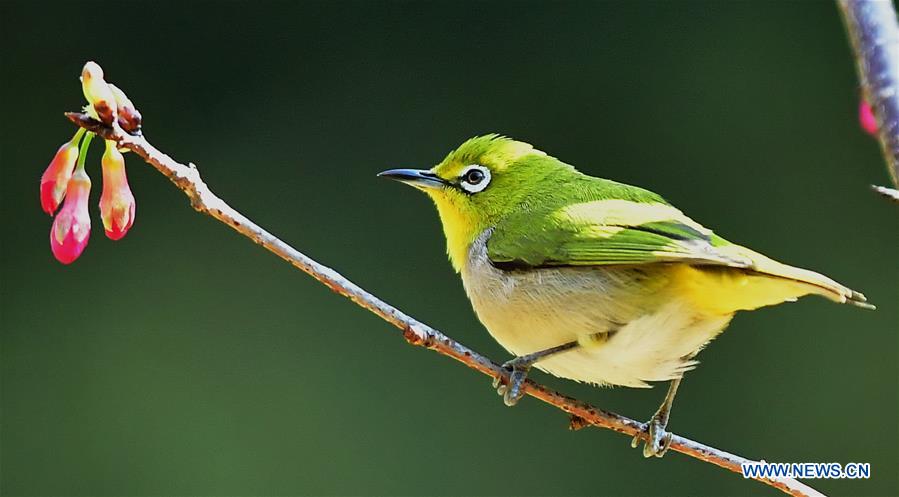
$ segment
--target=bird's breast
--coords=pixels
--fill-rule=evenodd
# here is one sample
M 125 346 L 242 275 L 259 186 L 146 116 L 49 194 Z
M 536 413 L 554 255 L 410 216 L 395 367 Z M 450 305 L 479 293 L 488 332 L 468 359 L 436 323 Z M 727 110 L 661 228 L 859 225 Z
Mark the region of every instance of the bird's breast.
M 489 230 L 476 239 L 469 250 L 468 259 L 461 273 L 466 292 L 479 318 L 501 345 L 514 354 L 520 355 L 555 346 L 576 339 L 580 336 L 614 331 L 655 307 L 657 291 L 668 283 L 663 274 L 636 268 L 567 267 L 511 270 L 501 270 L 492 265 L 487 256 L 486 243 L 490 234 Z

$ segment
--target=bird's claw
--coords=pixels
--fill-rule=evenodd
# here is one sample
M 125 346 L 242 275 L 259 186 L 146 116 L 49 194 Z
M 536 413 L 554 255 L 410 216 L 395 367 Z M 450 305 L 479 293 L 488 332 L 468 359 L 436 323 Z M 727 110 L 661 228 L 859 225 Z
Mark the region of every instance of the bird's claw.
M 492 385 L 500 396 L 502 396 L 505 404 L 511 407 L 517 404 L 524 394 L 523 387 L 531 365 L 522 365 L 514 359 L 503 364 L 503 368 L 510 371 L 508 384 L 502 384 L 501 377 L 494 378 Z
M 631 445 L 634 449 L 638 446 L 641 440 L 645 442 L 643 449 L 643 456 L 647 458 L 654 457 L 662 457 L 668 450 L 671 444 L 672 438 L 672 434 L 665 431 L 665 424 L 661 422 L 655 414 L 646 424 L 643 432 L 639 433 L 632 439 Z

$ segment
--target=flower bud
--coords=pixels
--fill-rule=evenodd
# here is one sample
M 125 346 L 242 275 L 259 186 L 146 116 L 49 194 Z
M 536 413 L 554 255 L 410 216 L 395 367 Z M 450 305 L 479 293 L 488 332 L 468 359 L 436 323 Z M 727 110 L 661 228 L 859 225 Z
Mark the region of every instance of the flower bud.
M 115 142 L 106 140 L 106 150 L 102 158 L 103 187 L 100 202 L 101 217 L 107 237 L 113 240 L 118 240 L 125 236 L 133 223 L 135 212 L 135 200 L 129 187 L 126 175 L 124 159 L 121 153 L 117 150 Z
M 40 185 L 40 199 L 43 210 L 52 216 L 65 196 L 68 183 L 75 167 L 79 151 L 77 143 L 81 135 L 79 132 L 73 140 L 62 145 L 42 175 Z
M 878 130 L 878 126 L 876 118 L 870 105 L 865 99 L 861 99 L 859 106 L 859 122 L 862 129 L 867 133 L 876 137 Z
M 110 82 L 107 87 L 112 91 L 116 104 L 118 116 L 118 123 L 124 130 L 130 133 L 134 133 L 140 130 L 142 117 L 140 113 L 123 91 Z
M 107 125 L 111 125 L 116 119 L 117 113 L 115 99 L 111 90 L 105 81 L 103 71 L 99 65 L 92 61 L 88 61 L 83 68 L 81 79 L 83 93 L 90 105 L 88 112 L 91 116 L 97 119 Z
M 91 183 L 89 178 L 82 168 L 78 168 L 69 180 L 64 205 L 54 220 L 50 233 L 50 244 L 53 255 L 63 264 L 69 264 L 79 257 L 87 245 L 90 233 L 90 220 L 88 210 L 88 200 Z

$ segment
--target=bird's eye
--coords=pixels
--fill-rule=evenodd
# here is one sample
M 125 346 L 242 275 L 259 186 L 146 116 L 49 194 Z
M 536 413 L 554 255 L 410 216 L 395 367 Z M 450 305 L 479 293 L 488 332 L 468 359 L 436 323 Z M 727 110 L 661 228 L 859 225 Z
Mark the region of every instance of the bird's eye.
M 474 185 L 479 184 L 485 177 L 484 173 L 477 169 L 472 169 L 465 174 L 464 181 L 469 184 Z
M 489 183 L 491 178 L 491 174 L 489 169 L 480 165 L 470 165 L 460 174 L 460 182 L 462 189 L 469 193 L 476 193 L 485 189 Z

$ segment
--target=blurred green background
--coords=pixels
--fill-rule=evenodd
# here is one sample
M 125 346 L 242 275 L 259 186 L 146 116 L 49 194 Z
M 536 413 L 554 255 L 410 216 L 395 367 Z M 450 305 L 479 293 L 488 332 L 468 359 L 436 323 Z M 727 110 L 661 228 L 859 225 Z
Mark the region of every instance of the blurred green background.
M 681 389 L 670 426 L 675 432 L 751 458 L 782 462 L 871 462 L 874 476 L 868 481 L 810 481 L 815 488 L 838 495 L 899 495 L 899 210 L 868 191 L 867 184 L 888 182 L 878 147 L 856 124 L 857 81 L 838 13 L 832 2 L 756 3 L 108 3 L 3 3 L 0 12 L 2 59 L 2 258 L 0 490 L 5 495 L 243 495 L 362 494 L 455 495 L 780 495 L 766 486 L 674 453 L 661 460 L 644 460 L 624 436 L 597 429 L 569 432 L 564 414 L 532 399 L 506 409 L 484 377 L 433 353 L 407 346 L 397 331 L 218 223 L 193 212 L 183 194 L 132 154 L 128 156 L 130 182 L 138 202 L 136 225 L 123 241 L 105 239 L 98 214 L 100 147 L 90 151 L 89 172 L 95 180 L 92 242 L 80 260 L 66 268 L 52 259 L 47 240 L 51 222 L 38 206 L 38 179 L 57 147 L 74 133 L 61 114 L 83 104 L 77 77 L 85 60 L 96 59 L 142 110 L 147 138 L 178 160 L 196 162 L 215 192 L 258 223 L 397 306 L 500 362 L 509 358 L 479 325 L 448 262 L 436 214 L 424 195 L 373 176 L 386 167 L 430 167 L 467 137 L 494 131 L 528 141 L 587 172 L 651 188 L 721 235 L 788 262 L 821 271 L 867 294 L 880 310 L 871 313 L 813 298 L 738 316 L 729 331 L 709 346 Z M 651 390 L 597 389 L 535 373 L 534 378 L 592 403 L 643 421 L 661 401 L 665 386 Z

